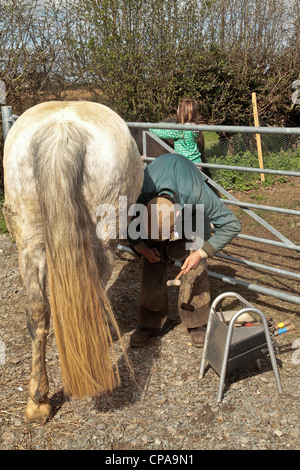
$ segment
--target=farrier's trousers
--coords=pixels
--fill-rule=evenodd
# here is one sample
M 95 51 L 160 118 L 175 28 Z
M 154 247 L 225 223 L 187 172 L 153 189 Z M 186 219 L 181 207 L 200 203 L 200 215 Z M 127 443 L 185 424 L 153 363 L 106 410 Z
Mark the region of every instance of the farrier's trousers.
M 167 272 L 167 263 L 162 261 L 155 263 L 149 262 L 143 257 L 140 309 L 138 321 L 140 325 L 153 328 L 162 328 L 167 318 L 168 313 Z M 183 325 L 188 328 L 193 328 L 198 327 L 207 323 L 210 307 L 210 295 L 208 279 L 206 259 L 203 259 L 196 268 L 181 276 L 181 284 L 178 296 L 178 312 Z

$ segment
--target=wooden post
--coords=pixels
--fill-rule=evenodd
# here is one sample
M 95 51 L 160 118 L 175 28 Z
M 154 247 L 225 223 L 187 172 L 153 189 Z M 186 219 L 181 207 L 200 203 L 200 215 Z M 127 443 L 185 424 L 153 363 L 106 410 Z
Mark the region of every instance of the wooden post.
M 263 169 L 264 168 L 262 150 L 261 142 L 261 138 L 260 134 L 256 134 L 256 139 L 258 155 L 259 163 L 259 168 Z M 253 107 L 254 121 L 255 127 L 259 127 L 259 122 L 257 105 L 256 94 L 254 91 L 252 94 L 252 103 Z M 265 176 L 262 172 L 261 175 L 261 181 L 264 182 L 265 180 Z

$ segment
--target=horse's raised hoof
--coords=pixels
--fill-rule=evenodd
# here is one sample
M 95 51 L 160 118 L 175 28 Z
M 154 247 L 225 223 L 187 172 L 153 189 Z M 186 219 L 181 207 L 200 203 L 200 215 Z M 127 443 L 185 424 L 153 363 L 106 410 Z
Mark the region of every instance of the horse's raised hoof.
M 38 404 L 34 403 L 31 399 L 29 399 L 25 412 L 25 420 L 27 423 L 31 422 L 35 422 L 41 424 L 45 424 L 47 420 L 51 417 L 51 406 L 48 399 L 46 399 L 42 402 Z

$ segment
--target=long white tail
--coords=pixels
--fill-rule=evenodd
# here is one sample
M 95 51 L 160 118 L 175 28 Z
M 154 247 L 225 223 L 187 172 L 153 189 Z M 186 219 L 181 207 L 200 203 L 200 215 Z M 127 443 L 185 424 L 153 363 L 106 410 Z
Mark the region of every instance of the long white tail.
M 59 353 L 65 394 L 77 397 L 93 396 L 112 389 L 120 382 L 115 361 L 111 359 L 112 341 L 109 322 L 118 330 L 114 316 L 99 276 L 92 245 L 95 228 L 90 217 L 83 194 L 83 184 L 88 177 L 85 171 L 85 159 L 87 142 L 89 138 L 85 130 L 71 122 L 55 122 L 42 127 L 34 136 L 31 147 L 36 185 L 39 198 L 46 246 L 49 281 L 50 304 L 57 344 Z

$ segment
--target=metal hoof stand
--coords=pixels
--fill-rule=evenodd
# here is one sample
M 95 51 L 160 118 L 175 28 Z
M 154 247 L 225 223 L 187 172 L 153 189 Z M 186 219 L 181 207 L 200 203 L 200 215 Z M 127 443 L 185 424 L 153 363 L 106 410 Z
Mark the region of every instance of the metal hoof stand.
M 221 402 L 222 398 L 226 373 L 236 369 L 253 360 L 257 361 L 263 356 L 268 349 L 279 393 L 282 393 L 282 389 L 278 367 L 271 337 L 269 330 L 268 323 L 264 315 L 241 296 L 233 292 L 228 292 L 218 296 L 212 304 L 208 320 L 206 333 L 199 375 L 199 379 L 202 379 L 204 375 L 205 362 L 208 362 L 210 365 L 220 377 L 218 392 L 217 401 Z M 221 314 L 216 311 L 217 304 L 226 297 L 235 297 L 242 303 L 243 307 L 233 315 L 228 325 L 224 321 Z M 250 312 L 259 316 L 263 326 L 240 327 L 234 328 L 234 325 L 239 316 Z

